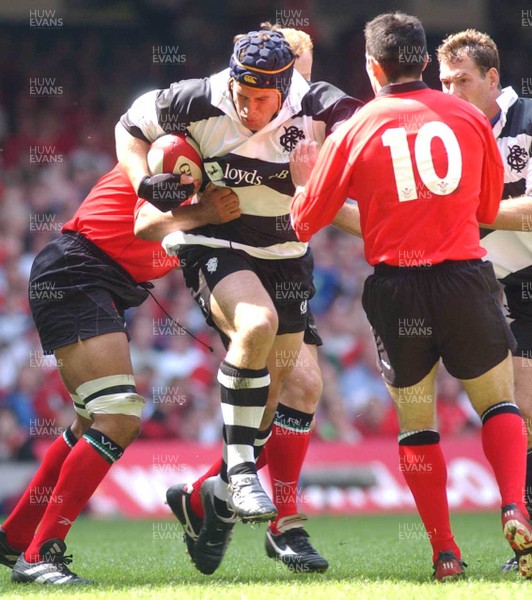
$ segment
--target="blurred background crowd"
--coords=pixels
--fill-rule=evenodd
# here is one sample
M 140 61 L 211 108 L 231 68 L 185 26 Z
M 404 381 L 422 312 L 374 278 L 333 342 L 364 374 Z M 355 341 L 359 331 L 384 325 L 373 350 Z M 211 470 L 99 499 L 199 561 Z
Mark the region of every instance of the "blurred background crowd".
M 323 2 L 256 3 L 208 1 L 198 2 L 158 0 L 125 3 L 89 1 L 58 3 L 46 26 L 30 25 L 28 13 L 13 20 L 0 12 L 0 406 L 0 461 L 32 459 L 34 442 L 39 438 L 56 435 L 72 421 L 71 401 L 60 380 L 53 357 L 44 356 L 29 312 L 27 282 L 35 253 L 58 234 L 100 176 L 115 164 L 113 130 L 116 122 L 138 94 L 183 78 L 204 76 L 226 67 L 234 34 L 254 28 L 264 19 L 307 30 L 315 40 L 314 80 L 326 79 L 365 101 L 372 96 L 364 69 L 363 23 L 369 18 L 390 7 L 390 3 L 376 1 L 369 14 L 340 1 L 337 14 L 322 18 Z M 356 444 L 367 436 L 393 436 L 398 430 L 392 406 L 376 365 L 374 345 L 360 302 L 363 279 L 370 273 L 360 240 L 330 228 L 313 239 L 316 294 L 311 304 L 324 345 L 319 352 L 325 388 L 316 421 L 315 435 L 324 440 L 341 440 Z M 138 389 L 147 400 L 142 437 L 195 440 L 208 444 L 220 440 L 221 424 L 216 374 L 222 347 L 207 326 L 176 271 L 155 284 L 154 294 L 170 314 L 217 350 L 212 354 L 172 324 L 152 299 L 127 314 Z M 508 11 L 496 21 L 490 18 L 497 2 L 464 1 L 464 5 L 480 5 L 484 11 L 475 13 L 480 21 L 456 22 L 456 27 L 428 28 L 431 59 L 426 78 L 430 86 L 438 87 L 434 50 L 445 34 L 467 26 L 485 27 L 501 46 L 503 84 L 511 84 L 523 95 L 522 74 L 526 74 L 524 38 L 519 36 L 523 6 L 516 6 L 514 34 L 508 32 Z M 439 388 L 439 417 L 442 435 L 458 435 L 478 426 L 459 385 L 443 371 Z M 179 47 L 180 64 L 166 65 L 155 59 L 168 46 Z M 32 94 L 32 83 L 42 84 L 47 77 L 48 94 Z M 351 11 L 350 18 L 340 18 L 343 10 Z

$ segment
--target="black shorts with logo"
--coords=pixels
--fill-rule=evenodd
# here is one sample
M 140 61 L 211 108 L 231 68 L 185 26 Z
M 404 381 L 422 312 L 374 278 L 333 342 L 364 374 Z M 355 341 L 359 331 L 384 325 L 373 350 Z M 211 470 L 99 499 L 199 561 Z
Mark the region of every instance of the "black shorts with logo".
M 395 267 L 383 264 L 377 265 L 373 274 L 365 282 L 362 301 L 376 340 L 379 366 L 387 383 L 397 387 L 409 387 L 421 381 L 441 358 L 450 374 L 459 379 L 470 379 L 478 377 L 501 362 L 517 344 L 504 317 L 500 303 L 501 286 L 496 279 L 491 262 L 479 260 L 462 261 L 447 261 L 428 267 Z
M 234 272 L 248 270 L 256 274 L 273 302 L 278 314 L 278 335 L 305 331 L 308 324 L 308 300 L 315 294 L 312 282 L 313 259 L 310 249 L 303 257 L 294 259 L 270 260 L 254 258 L 243 251 L 225 248 L 212 248 L 196 245 L 183 248 L 179 251 L 179 258 L 186 284 L 204 314 L 207 323 L 218 331 L 226 347 L 229 339 L 215 326 L 210 309 L 210 299 L 213 288 L 223 279 Z
M 148 296 L 146 289 L 138 285 L 123 268 L 115 262 L 104 252 L 82 235 L 75 232 L 66 232 L 58 238 L 47 244 L 36 257 L 31 269 L 29 285 L 29 302 L 33 318 L 39 334 L 44 353 L 49 354 L 58 348 L 75 342 L 111 332 L 125 332 L 129 339 L 124 313 L 127 308 L 140 305 Z
M 511 320 L 510 327 L 517 341 L 517 348 L 513 355 L 521 357 L 532 358 L 532 267 L 528 267 L 519 271 L 510 274 L 499 280 L 504 286 L 504 290 L 508 312 L 507 316 Z

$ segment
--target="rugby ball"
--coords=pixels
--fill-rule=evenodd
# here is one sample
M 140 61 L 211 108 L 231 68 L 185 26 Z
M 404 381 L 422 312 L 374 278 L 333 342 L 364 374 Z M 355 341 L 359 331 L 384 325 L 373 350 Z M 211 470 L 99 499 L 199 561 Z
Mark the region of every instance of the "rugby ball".
M 183 174 L 191 176 L 201 184 L 202 180 L 202 165 L 203 161 L 197 144 L 190 138 L 183 134 L 168 134 L 160 137 L 152 143 L 147 156 L 148 167 L 152 175 L 163 173 L 173 173 L 177 175 Z

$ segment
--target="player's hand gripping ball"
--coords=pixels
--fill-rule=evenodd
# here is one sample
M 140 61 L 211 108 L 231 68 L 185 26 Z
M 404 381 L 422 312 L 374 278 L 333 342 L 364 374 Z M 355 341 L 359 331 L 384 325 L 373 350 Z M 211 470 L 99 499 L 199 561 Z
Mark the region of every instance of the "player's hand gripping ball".
M 153 142 L 148 152 L 147 160 L 151 175 L 144 178 L 139 186 L 138 195 L 147 200 L 159 209 L 164 212 L 174 209 L 188 201 L 201 184 L 202 180 L 202 159 L 197 146 L 190 138 L 181 134 L 169 134 L 161 137 Z M 193 179 L 195 183 L 181 183 L 181 176 L 186 176 Z
M 148 166 L 152 175 L 164 173 L 172 173 L 176 175 L 188 175 L 201 184 L 202 180 L 202 165 L 203 161 L 197 145 L 191 138 L 181 134 L 168 134 L 159 138 L 152 143 L 147 156 Z

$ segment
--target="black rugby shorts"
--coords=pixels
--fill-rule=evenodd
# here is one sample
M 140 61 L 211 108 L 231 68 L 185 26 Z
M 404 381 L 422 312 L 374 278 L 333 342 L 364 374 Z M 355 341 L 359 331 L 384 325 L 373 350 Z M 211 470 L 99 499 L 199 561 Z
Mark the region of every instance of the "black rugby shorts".
M 501 362 L 516 346 L 516 342 L 505 319 L 500 302 L 501 286 L 496 279 L 490 262 L 479 260 L 447 261 L 428 267 L 395 267 L 383 264 L 375 266 L 375 271 L 365 282 L 362 302 L 372 328 L 377 346 L 379 366 L 386 382 L 395 387 L 409 387 L 421 381 L 441 358 L 450 374 L 459 379 L 471 379 L 480 376 Z
M 68 232 L 47 244 L 36 257 L 31 269 L 29 287 L 29 300 L 31 312 L 39 334 L 44 353 L 49 355 L 56 349 L 75 342 L 111 332 L 124 332 L 129 338 L 124 313 L 127 308 L 140 305 L 148 296 L 146 289 L 139 287 L 126 271 L 86 238 L 78 233 Z

